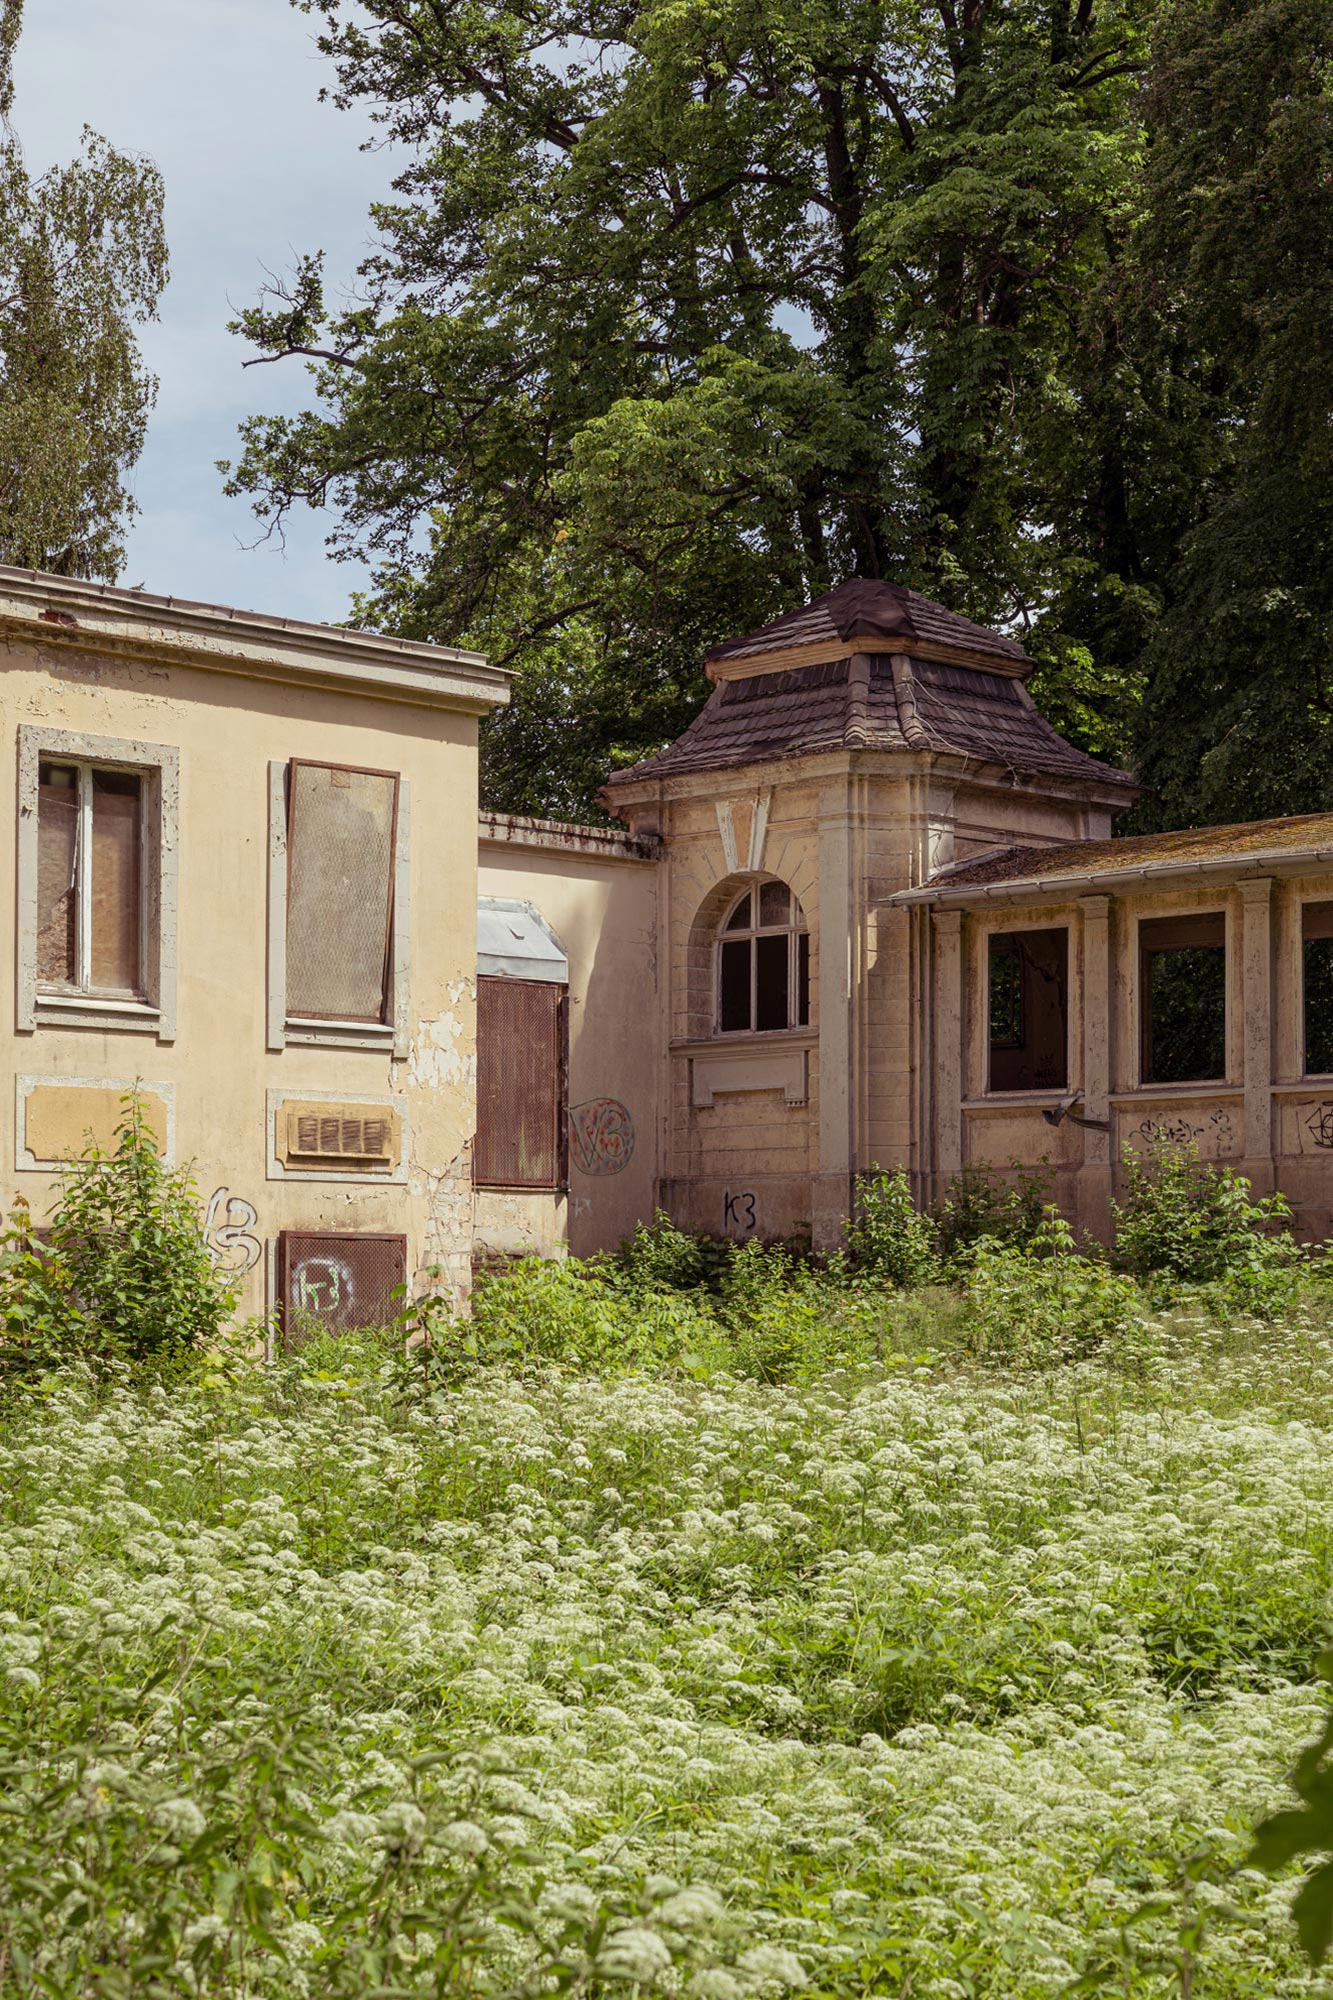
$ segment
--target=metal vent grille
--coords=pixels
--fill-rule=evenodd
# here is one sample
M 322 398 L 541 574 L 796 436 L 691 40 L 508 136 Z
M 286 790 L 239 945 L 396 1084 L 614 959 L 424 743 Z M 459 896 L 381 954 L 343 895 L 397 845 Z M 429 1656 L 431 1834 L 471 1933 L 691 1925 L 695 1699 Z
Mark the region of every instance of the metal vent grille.
M 396 833 L 398 776 L 293 760 L 289 773 L 288 826 L 287 1006 L 288 1015 L 375 1022 L 384 1020 L 393 906 L 393 859 Z
M 293 1351 L 315 1332 L 347 1333 L 390 1324 L 404 1304 L 398 1289 L 406 1284 L 406 1240 L 405 1236 L 285 1231 L 279 1237 L 279 1292 L 283 1347 Z
M 474 1184 L 484 1187 L 551 1189 L 564 1186 L 565 988 L 555 983 L 482 976 L 478 981 L 477 1018 L 477 1133 L 474 1154 Z
M 389 1114 L 377 1111 L 359 1115 L 334 1109 L 328 1111 L 305 1110 L 288 1114 L 288 1151 L 301 1157 L 325 1158 L 390 1159 L 393 1153 L 393 1121 Z

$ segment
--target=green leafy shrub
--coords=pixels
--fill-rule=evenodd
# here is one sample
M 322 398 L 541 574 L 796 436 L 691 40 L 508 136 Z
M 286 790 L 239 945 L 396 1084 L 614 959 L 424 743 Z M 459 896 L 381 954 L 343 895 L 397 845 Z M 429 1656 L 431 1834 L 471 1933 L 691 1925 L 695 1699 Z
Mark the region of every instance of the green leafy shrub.
M 933 1219 L 916 1207 L 907 1171 L 901 1168 L 889 1174 L 878 1170 L 856 1177 L 854 1214 L 847 1232 L 848 1249 L 857 1269 L 881 1283 L 907 1290 L 934 1282 L 940 1275 L 938 1231 Z
M 947 1268 L 963 1265 L 973 1247 L 984 1240 L 1020 1248 L 1030 1244 L 1043 1230 L 1049 1202 L 1049 1173 L 1044 1169 L 1026 1171 L 1015 1166 L 1012 1179 L 1006 1180 L 989 1168 L 969 1167 L 955 1177 L 931 1210 L 939 1254 Z
M 1302 1804 L 1276 1813 L 1259 1824 L 1248 1862 L 1272 1873 L 1283 1872 L 1294 1860 L 1302 1860 L 1311 1870 L 1291 1906 L 1303 1947 L 1315 1966 L 1323 1964 L 1333 1940 L 1333 1711 L 1331 1707 L 1318 1737 L 1304 1749 L 1291 1774 L 1290 1782 Z M 1326 1650 L 1317 1658 L 1316 1671 L 1325 1684 L 1333 1683 L 1333 1650 Z
M 650 1225 L 640 1222 L 611 1259 L 606 1260 L 609 1276 L 622 1280 L 628 1289 L 651 1291 L 666 1289 L 678 1292 L 718 1291 L 733 1247 L 727 1242 L 692 1234 L 677 1227 L 665 1213 L 658 1211 Z
M 55 1253 L 43 1247 L 35 1232 L 27 1202 L 19 1200 L 0 1234 L 0 1376 L 20 1376 L 57 1366 L 77 1353 L 83 1344 L 81 1316 L 67 1271 Z
M 442 1351 L 452 1354 L 459 1371 L 477 1363 L 523 1365 L 536 1361 L 553 1361 L 581 1368 L 615 1371 L 633 1366 L 678 1364 L 703 1367 L 720 1359 L 718 1325 L 706 1306 L 684 1293 L 618 1284 L 603 1266 L 576 1261 L 527 1258 L 479 1276 L 473 1295 L 470 1323 L 457 1322 L 445 1332 Z
M 78 1357 L 160 1363 L 178 1360 L 215 1342 L 235 1309 L 237 1294 L 235 1279 L 216 1270 L 204 1236 L 201 1210 L 187 1169 L 168 1170 L 160 1158 L 136 1094 L 128 1095 L 114 1150 L 108 1152 L 90 1143 L 81 1156 L 62 1169 L 59 1197 L 40 1245 L 25 1209 L 17 1209 L 5 1241 L 0 1278 L 5 1369 L 12 1373 Z
M 1141 1300 L 1133 1283 L 1102 1260 L 1078 1254 L 1071 1227 L 1053 1210 L 1048 1210 L 1041 1227 L 1024 1246 L 983 1241 L 973 1251 L 966 1279 L 965 1339 L 970 1349 L 989 1360 L 1044 1366 L 1106 1353 L 1127 1356 L 1143 1329 Z
M 1252 1200 L 1249 1181 L 1227 1168 L 1204 1163 L 1193 1144 L 1156 1143 L 1143 1158 L 1128 1149 L 1124 1157 L 1126 1188 L 1124 1204 L 1114 1207 L 1117 1259 L 1137 1277 L 1155 1303 L 1169 1303 L 1191 1287 L 1210 1287 L 1220 1308 L 1232 1307 L 1261 1315 L 1278 1310 L 1290 1300 L 1302 1259 L 1289 1231 L 1291 1208 L 1281 1193 Z

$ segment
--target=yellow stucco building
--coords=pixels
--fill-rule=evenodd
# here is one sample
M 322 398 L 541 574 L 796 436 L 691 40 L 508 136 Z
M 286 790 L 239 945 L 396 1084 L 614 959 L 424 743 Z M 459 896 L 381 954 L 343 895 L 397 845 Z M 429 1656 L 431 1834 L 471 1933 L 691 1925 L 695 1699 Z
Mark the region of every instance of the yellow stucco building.
M 1044 1166 L 1065 1212 L 1104 1235 L 1122 1155 L 1166 1132 L 1290 1195 L 1307 1234 L 1333 1222 L 1333 815 L 1114 841 L 1111 827 L 1136 785 L 1062 741 L 1030 700 L 1023 647 L 891 583 L 851 583 L 708 655 L 713 694 L 681 739 L 607 784 L 612 825 L 578 827 L 478 811 L 477 725 L 508 683 L 478 655 L 11 570 L 0 571 L 1 809 L 15 843 L 0 916 L 14 955 L 0 1152 L 3 1186 L 41 1210 L 61 1158 L 113 1131 L 123 1093 L 137 1086 L 168 1158 L 193 1162 L 214 1257 L 243 1278 L 243 1308 L 354 1326 L 387 1316 L 399 1285 L 465 1296 L 474 1258 L 607 1248 L 659 1208 L 701 1232 L 840 1240 L 860 1170 L 905 1165 L 924 1200 L 966 1166 Z
M 344 1326 L 387 1316 L 394 1287 L 432 1268 L 461 1296 L 471 1265 L 477 718 L 506 695 L 506 678 L 474 655 L 7 569 L 0 572 L 0 696 L 7 747 L 0 761 L 0 809 L 16 854 L 0 885 L 0 928 L 14 955 L 0 1150 L 3 1184 L 41 1210 L 55 1165 L 89 1133 L 109 1141 L 123 1093 L 137 1084 L 170 1159 L 194 1164 L 215 1257 L 243 1277 L 243 1310 L 308 1309 Z

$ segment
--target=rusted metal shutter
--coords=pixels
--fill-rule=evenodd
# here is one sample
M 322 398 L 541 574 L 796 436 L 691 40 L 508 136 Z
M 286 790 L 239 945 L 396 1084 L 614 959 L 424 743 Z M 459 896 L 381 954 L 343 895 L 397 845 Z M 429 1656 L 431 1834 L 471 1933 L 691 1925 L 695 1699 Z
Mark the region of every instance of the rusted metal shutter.
M 477 1124 L 473 1176 L 477 1186 L 544 1189 L 558 1188 L 565 1183 L 565 988 L 553 982 L 481 976 L 478 981 L 477 1024 Z
M 404 1307 L 401 1289 L 406 1283 L 406 1237 L 398 1235 L 346 1234 L 323 1232 L 283 1231 L 279 1237 L 279 1299 L 283 1347 L 296 1348 L 316 1330 L 343 1333 L 388 1325 Z
M 396 834 L 398 783 L 397 774 L 336 767 L 296 759 L 289 768 L 288 817 L 287 1004 L 288 1015 L 378 1023 L 385 1018 L 393 899 L 393 864 Z

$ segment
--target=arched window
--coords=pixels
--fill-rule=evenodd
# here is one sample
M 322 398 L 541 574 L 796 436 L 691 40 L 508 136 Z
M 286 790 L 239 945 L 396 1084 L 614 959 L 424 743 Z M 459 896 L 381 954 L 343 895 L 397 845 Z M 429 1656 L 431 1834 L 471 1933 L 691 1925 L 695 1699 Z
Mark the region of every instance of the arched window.
M 806 1025 L 809 1019 L 809 936 L 799 902 L 785 883 L 769 879 L 746 889 L 732 906 L 720 928 L 717 947 L 717 1027 L 723 1033 L 783 1030 Z

